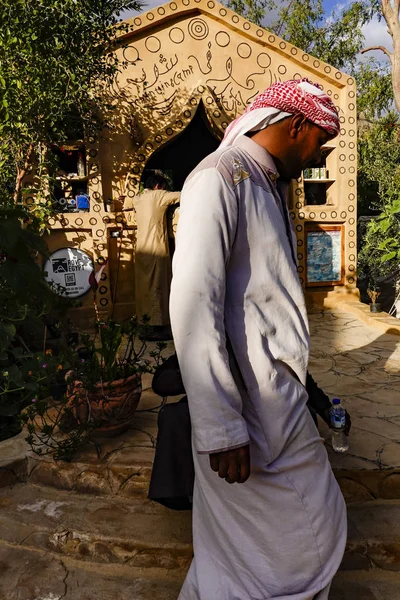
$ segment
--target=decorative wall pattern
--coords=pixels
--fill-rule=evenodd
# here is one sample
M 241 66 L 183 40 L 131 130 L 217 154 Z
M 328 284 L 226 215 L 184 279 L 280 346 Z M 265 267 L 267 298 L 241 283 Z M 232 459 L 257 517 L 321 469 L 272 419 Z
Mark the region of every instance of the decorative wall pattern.
M 345 285 L 350 289 L 355 287 L 356 254 L 356 129 L 355 82 L 351 77 L 310 56 L 267 31 L 251 23 L 213 0 L 177 0 L 155 8 L 132 19 L 133 31 L 121 37 L 121 45 L 116 51 L 126 64 L 109 92 L 114 106 L 111 129 L 106 132 L 107 139 L 87 139 L 87 157 L 90 173 L 89 190 L 91 201 L 90 213 L 61 215 L 52 225 L 55 230 L 85 231 L 91 239 L 94 261 L 98 266 L 110 256 L 110 231 L 117 229 L 133 232 L 135 227 L 134 212 L 119 212 L 123 199 L 133 202 L 147 161 L 154 153 L 181 133 L 193 119 L 200 102 L 204 105 L 209 126 L 216 138 L 221 138 L 230 121 L 241 114 L 258 93 L 275 81 L 306 77 L 320 84 L 340 110 L 341 133 L 330 145 L 327 161 L 326 203 L 310 205 L 306 201 L 306 188 L 314 183 L 302 178 L 293 183 L 291 194 L 291 215 L 297 236 L 299 273 L 303 281 L 306 264 L 305 230 L 307 222 L 344 225 L 344 243 Z M 109 263 L 105 269 L 100 303 L 108 311 L 113 303 Z M 127 253 L 128 238 L 121 232 Z M 126 262 L 133 262 L 132 255 Z

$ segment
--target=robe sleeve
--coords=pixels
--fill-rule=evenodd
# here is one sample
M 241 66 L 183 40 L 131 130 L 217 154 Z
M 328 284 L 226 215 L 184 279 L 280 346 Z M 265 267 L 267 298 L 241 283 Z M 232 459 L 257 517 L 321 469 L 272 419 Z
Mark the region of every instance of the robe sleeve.
M 243 446 L 249 442 L 247 427 L 242 415 L 242 400 L 230 370 L 225 336 L 224 313 L 226 270 L 235 236 L 238 216 L 237 200 L 234 192 L 215 167 L 196 173 L 186 184 L 182 196 L 176 248 L 173 263 L 173 276 L 170 301 L 170 314 L 174 340 L 184 385 L 188 396 L 192 425 L 194 448 L 200 453 L 218 452 Z

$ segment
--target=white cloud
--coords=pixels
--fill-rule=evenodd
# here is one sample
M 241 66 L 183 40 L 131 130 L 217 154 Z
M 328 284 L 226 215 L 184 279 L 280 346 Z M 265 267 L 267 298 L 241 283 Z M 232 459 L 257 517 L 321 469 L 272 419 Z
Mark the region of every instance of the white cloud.
M 365 42 L 364 47 L 367 48 L 373 46 L 385 46 L 389 51 L 393 50 L 392 38 L 388 32 L 386 21 L 382 18 L 380 22 L 376 17 L 371 21 L 363 26 L 362 30 L 365 37 Z M 387 61 L 388 57 L 381 51 L 372 51 L 360 56 L 360 61 L 365 61 L 369 58 L 374 57 L 381 61 Z

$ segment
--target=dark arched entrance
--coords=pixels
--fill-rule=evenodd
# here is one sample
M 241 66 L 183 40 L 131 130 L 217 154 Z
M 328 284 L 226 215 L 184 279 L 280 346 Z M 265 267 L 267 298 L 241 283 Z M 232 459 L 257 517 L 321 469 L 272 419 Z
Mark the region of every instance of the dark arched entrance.
M 172 183 L 174 191 L 180 191 L 186 178 L 189 174 L 205 156 L 216 150 L 220 142 L 211 131 L 203 104 L 201 101 L 195 115 L 184 131 L 170 142 L 165 144 L 161 149 L 153 153 L 146 165 L 141 179 L 145 182 L 148 171 L 155 170 L 160 170 L 170 175 L 172 179 Z

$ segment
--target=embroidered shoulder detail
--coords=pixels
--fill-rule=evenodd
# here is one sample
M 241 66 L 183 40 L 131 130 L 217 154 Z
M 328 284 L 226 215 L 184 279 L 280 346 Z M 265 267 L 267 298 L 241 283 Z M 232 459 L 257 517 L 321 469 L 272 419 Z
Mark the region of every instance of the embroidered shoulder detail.
M 233 170 L 232 174 L 233 176 L 233 183 L 236 185 L 240 183 L 242 181 L 249 178 L 251 174 L 247 171 L 246 171 L 240 159 L 236 158 L 232 158 L 232 162 Z

